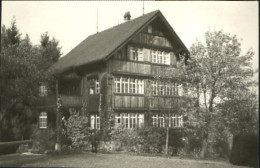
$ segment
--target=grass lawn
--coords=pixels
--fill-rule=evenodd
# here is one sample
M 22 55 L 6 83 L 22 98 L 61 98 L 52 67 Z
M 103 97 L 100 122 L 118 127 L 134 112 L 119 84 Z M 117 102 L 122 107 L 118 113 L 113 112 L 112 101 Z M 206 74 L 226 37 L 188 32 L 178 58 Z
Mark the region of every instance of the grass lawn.
M 115 153 L 105 154 L 99 153 L 97 154 L 87 153 L 85 154 L 63 155 L 48 156 L 44 155 L 29 156 L 21 155 L 11 155 L 5 159 L 4 160 L 4 156 L 0 156 L 0 166 L 11 166 L 34 167 L 76 167 L 99 168 L 147 168 L 145 167 L 152 168 L 238 168 L 243 166 L 236 166 L 224 161 L 217 161 L 199 160 L 185 159 L 181 159 L 177 157 L 172 157 L 168 158 L 159 156 L 142 156 L 130 154 L 122 153 Z

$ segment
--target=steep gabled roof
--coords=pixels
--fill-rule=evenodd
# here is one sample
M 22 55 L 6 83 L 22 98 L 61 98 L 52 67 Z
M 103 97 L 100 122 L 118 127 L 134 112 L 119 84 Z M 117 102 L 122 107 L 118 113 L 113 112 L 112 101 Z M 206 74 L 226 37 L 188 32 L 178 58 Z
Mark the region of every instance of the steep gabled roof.
M 134 35 L 141 31 L 144 27 L 150 23 L 159 15 L 161 15 L 163 20 L 164 20 L 168 23 L 159 10 L 152 12 L 145 15 L 129 21 L 95 34 L 91 35 L 88 37 L 57 62 L 50 68 L 56 73 L 61 73 L 70 69 L 91 63 L 101 61 L 106 59 L 112 55 L 116 50 L 124 45 L 130 40 L 131 40 Z M 188 51 L 175 32 L 174 32 L 171 27 L 171 31 L 178 40 L 181 45 L 183 46 L 184 50 Z

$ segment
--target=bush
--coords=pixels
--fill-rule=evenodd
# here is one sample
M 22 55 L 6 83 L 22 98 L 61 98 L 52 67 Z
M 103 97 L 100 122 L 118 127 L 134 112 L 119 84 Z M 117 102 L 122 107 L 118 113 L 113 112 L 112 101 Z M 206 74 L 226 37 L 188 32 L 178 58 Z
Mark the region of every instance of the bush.
M 37 127 L 37 125 L 35 125 L 34 127 L 33 125 L 32 133 L 31 137 L 33 141 L 32 150 L 33 153 L 44 153 L 44 151 L 49 150 L 53 150 L 55 148 L 56 138 L 56 134 L 55 130 L 51 129 L 52 128 L 45 129 L 41 129 Z
M 155 153 L 162 153 L 164 149 L 166 141 L 166 128 L 148 127 L 139 128 L 133 129 L 127 130 L 129 129 L 124 129 L 124 125 L 120 125 L 112 130 L 110 134 L 111 138 L 112 141 L 116 141 L 121 143 L 121 147 L 116 149 L 118 150 L 122 150 L 134 152 Z M 176 149 L 176 154 L 178 150 L 179 149 L 185 146 L 185 144 L 182 139 L 182 133 L 178 130 L 170 129 L 169 132 L 169 148 L 171 147 Z
M 0 155 L 7 154 L 15 153 L 19 146 L 19 144 L 8 144 L 6 145 L 0 145 Z
M 246 165 L 253 166 L 257 167 L 258 165 L 258 136 L 254 134 L 240 134 L 233 137 L 233 144 L 230 157 L 230 163 L 237 165 Z
M 76 149 L 83 150 L 87 149 L 89 145 L 88 140 L 91 133 L 90 134 L 90 130 L 88 126 L 88 117 L 82 114 L 82 113 L 79 109 L 78 111 L 74 109 L 69 111 L 70 112 L 70 116 L 67 120 L 63 120 L 64 124 L 64 129 L 62 134 L 63 134 L 65 138 L 64 139 L 65 143 L 67 143 L 71 148 Z

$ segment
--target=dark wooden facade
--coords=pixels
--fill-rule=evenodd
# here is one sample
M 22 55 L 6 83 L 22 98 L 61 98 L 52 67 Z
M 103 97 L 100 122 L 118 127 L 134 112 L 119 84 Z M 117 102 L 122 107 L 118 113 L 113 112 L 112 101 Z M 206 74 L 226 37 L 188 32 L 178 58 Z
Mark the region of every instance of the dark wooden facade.
M 183 98 L 183 96 L 178 95 L 178 90 L 176 86 L 176 93 L 169 95 L 152 95 L 151 86 L 155 75 L 168 68 L 175 68 L 178 63 L 177 53 L 179 46 L 170 39 L 168 31 L 164 32 L 165 28 L 157 25 L 158 21 L 155 20 L 139 33 L 134 36 L 126 45 L 117 50 L 113 56 L 106 60 L 87 66 L 83 66 L 76 69 L 59 78 L 59 93 L 63 103 L 63 106 L 70 108 L 81 107 L 86 106 L 86 115 L 96 114 L 102 116 L 108 116 L 113 119 L 116 115 L 129 113 L 134 114 L 143 114 L 145 124 L 150 120 L 146 117 L 150 117 L 154 114 L 159 114 L 162 110 L 162 108 L 171 109 L 174 113 L 178 113 L 178 108 Z M 144 89 L 139 93 L 132 93 L 127 85 L 128 91 L 122 92 L 116 92 L 116 78 L 123 78 L 129 80 L 139 80 L 142 82 L 140 88 Z M 166 64 L 166 57 L 163 63 L 153 61 L 152 51 L 167 53 L 169 57 Z M 140 49 L 142 56 L 142 60 L 133 59 L 131 53 L 131 49 Z M 100 113 L 108 113 L 111 115 L 103 115 Z M 178 74 L 177 69 L 174 73 Z M 74 73 L 76 77 L 72 77 Z M 130 85 L 130 83 L 125 84 Z

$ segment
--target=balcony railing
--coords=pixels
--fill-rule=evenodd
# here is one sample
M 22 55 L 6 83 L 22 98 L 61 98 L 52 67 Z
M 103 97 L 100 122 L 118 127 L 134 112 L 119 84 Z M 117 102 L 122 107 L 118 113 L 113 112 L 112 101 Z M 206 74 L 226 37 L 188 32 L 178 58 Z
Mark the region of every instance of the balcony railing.
M 62 104 L 65 106 L 77 106 L 82 104 L 82 97 L 77 95 L 60 95 L 61 101 L 62 99 Z

